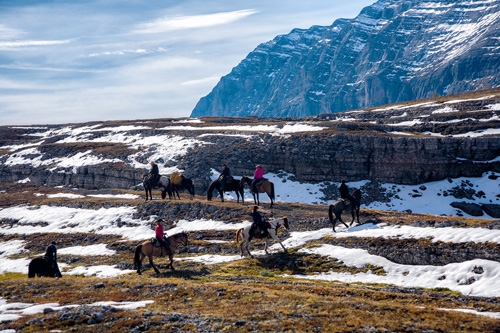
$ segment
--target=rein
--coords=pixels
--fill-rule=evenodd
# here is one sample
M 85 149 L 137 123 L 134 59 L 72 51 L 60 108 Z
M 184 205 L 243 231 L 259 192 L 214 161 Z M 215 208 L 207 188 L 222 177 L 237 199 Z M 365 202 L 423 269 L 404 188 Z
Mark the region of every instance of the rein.
M 178 240 L 178 238 L 182 238 L 184 236 L 181 234 L 178 235 L 180 236 L 175 237 L 176 235 L 171 236 L 168 238 L 167 238 L 170 243 L 170 245 L 171 243 L 176 249 L 178 244 L 182 244 L 186 246 L 187 244 L 187 236 L 186 238 L 186 242 L 184 243 L 180 240 Z M 172 244 L 173 242 L 175 244 Z

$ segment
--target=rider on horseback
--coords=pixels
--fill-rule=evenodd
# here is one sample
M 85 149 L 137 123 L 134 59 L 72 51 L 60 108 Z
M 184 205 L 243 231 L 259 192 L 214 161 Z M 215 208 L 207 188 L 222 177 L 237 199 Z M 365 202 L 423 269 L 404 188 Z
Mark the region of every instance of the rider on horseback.
M 151 187 L 153 188 L 157 186 L 160 178 L 159 169 L 157 164 L 153 161 L 150 162 L 151 168 L 148 174 L 148 178 L 150 181 Z
M 228 168 L 225 163 L 222 166 L 222 172 L 219 176 L 221 190 L 224 191 L 224 188 L 229 177 L 231 177 L 229 166 Z
M 44 257 L 50 264 L 55 276 L 59 278 L 60 277 L 62 277 L 57 262 L 57 253 L 56 242 L 52 240 L 52 243 L 46 248 L 46 252 L 44 256 Z
M 157 222 L 157 224 L 155 228 L 155 236 L 161 246 L 163 246 L 167 249 L 167 253 L 172 253 L 169 243 L 164 234 L 164 230 L 162 225 L 163 219 L 159 219 L 155 222 Z
M 256 186 L 257 182 L 263 179 L 264 177 L 264 171 L 261 165 L 257 165 L 256 168 L 256 170 L 254 172 L 254 179 L 252 182 L 251 186 L 252 190 L 254 193 L 258 192 Z
M 339 188 L 340 196 L 342 200 L 348 199 L 350 202 L 355 203 L 357 202 L 357 199 L 349 193 L 349 190 L 347 184 L 346 186 L 345 180 L 342 180 L 341 184 Z
M 261 236 L 265 237 L 269 237 L 270 236 L 268 230 L 268 225 L 265 221 L 262 215 L 258 210 L 258 206 L 254 206 L 251 213 L 253 221 L 250 231 L 249 239 L 250 241 L 253 236 L 253 234 L 255 230 L 255 228 L 259 228 L 261 232 Z

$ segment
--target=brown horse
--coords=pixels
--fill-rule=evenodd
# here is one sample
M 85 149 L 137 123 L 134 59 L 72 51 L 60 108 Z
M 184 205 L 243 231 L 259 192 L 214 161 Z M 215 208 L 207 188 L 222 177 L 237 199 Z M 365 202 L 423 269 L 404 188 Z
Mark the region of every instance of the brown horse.
M 347 229 L 352 225 L 355 219 L 355 213 L 356 215 L 358 225 L 359 223 L 359 216 L 361 197 L 361 189 L 355 189 L 352 193 L 352 195 L 356 200 L 352 202 L 350 201 L 341 199 L 334 202 L 329 207 L 329 219 L 333 226 L 333 230 L 335 233 L 335 225 L 337 221 L 339 221 L 344 224 Z M 352 220 L 349 226 L 341 219 L 341 215 L 343 211 L 348 211 L 351 210 Z M 335 215 L 335 218 L 332 216 Z
M 254 202 L 256 205 L 260 205 L 259 197 L 259 193 L 266 193 L 270 199 L 271 201 L 271 207 L 273 206 L 275 197 L 274 183 L 266 179 L 257 184 L 256 183 L 257 191 L 255 193 L 251 186 L 253 179 L 245 176 L 243 176 L 240 181 L 240 183 L 243 187 L 245 183 L 249 186 L 254 199 Z
M 283 217 L 283 219 L 275 219 L 265 222 L 270 225 L 270 228 L 268 229 L 269 237 L 263 236 L 260 232 L 259 228 L 255 228 L 255 231 L 251 238 L 263 239 L 261 238 L 265 238 L 265 251 L 268 255 L 269 240 L 271 238 L 278 242 L 282 247 L 285 253 L 287 252 L 286 248 L 283 245 L 277 236 L 277 232 L 280 226 L 284 226 L 288 231 L 289 227 L 289 222 L 287 217 Z M 253 257 L 249 250 L 250 234 L 251 226 L 246 226 L 248 227 L 238 229 L 236 232 L 236 245 L 241 237 L 242 241 L 240 244 L 241 256 L 244 257 L 244 248 L 248 254 Z
M 134 268 L 137 269 L 137 273 L 141 275 L 141 268 L 143 259 L 147 256 L 149 258 L 149 262 L 157 274 L 161 273 L 160 272 L 152 260 L 153 256 L 163 256 L 168 255 L 170 261 L 166 268 L 170 267 L 174 271 L 173 262 L 173 252 L 182 246 L 188 246 L 188 235 L 184 232 L 180 232 L 182 233 L 175 234 L 167 238 L 170 245 L 170 252 L 165 247 L 161 246 L 154 246 L 150 239 L 144 242 L 136 247 L 134 259 Z

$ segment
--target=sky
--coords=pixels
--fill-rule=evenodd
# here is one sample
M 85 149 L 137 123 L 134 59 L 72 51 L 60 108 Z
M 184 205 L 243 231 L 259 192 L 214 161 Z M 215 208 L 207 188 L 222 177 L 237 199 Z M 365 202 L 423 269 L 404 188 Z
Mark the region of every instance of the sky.
M 222 77 L 227 74 L 254 49 L 260 44 L 298 28 L 306 29 L 314 25 L 330 26 L 337 18 L 355 18 L 363 8 L 372 4 L 375 0 L 355 0 L 344 2 L 318 0 L 302 1 L 246 1 L 198 0 L 174 1 L 161 0 L 141 1 L 80 1 L 66 0 L 16 1 L 0 0 L 0 125 L 59 124 L 92 121 L 145 119 L 179 117 L 188 117 L 199 99 L 207 95 Z

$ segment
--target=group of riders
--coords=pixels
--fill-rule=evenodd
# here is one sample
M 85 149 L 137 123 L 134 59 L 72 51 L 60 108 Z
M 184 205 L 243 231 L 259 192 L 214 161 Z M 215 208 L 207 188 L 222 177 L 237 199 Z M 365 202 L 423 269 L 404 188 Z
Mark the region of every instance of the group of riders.
M 265 220 L 263 213 L 258 210 L 258 206 L 253 206 L 251 213 L 253 223 L 252 223 L 250 231 L 250 239 L 259 233 L 261 237 L 268 237 L 269 235 L 268 229 L 270 226 Z M 168 241 L 165 236 L 162 224 L 164 222 L 162 219 L 158 219 L 155 229 L 155 237 L 161 246 L 163 246 L 167 249 L 167 253 L 171 253 Z M 230 169 L 226 164 L 222 164 L 222 171 L 219 176 L 218 179 L 220 183 L 221 190 L 224 191 L 225 186 L 233 180 L 233 176 L 231 174 Z M 254 178 L 251 184 L 251 188 L 252 192 L 257 192 L 257 184 L 264 179 L 264 171 L 261 165 L 257 165 L 254 174 Z M 345 181 L 343 179 L 339 188 L 340 196 L 342 200 L 348 200 L 352 202 L 357 202 L 357 199 L 351 194 Z M 151 169 L 147 175 L 155 187 L 160 178 L 158 167 L 155 162 L 151 162 Z
M 252 223 L 250 231 L 250 239 L 260 234 L 260 238 L 268 237 L 269 233 L 268 230 L 270 226 L 265 220 L 265 218 L 262 212 L 258 210 L 258 206 L 253 206 L 251 213 L 253 223 Z M 49 263 L 55 277 L 60 277 L 62 276 L 57 263 L 57 250 L 55 240 L 46 248 L 46 251 L 44 257 Z M 169 242 L 165 236 L 164 228 L 162 224 L 165 221 L 162 219 L 156 220 L 155 233 L 155 237 L 159 244 L 167 249 L 167 253 L 172 253 Z M 218 178 L 220 182 L 221 188 L 223 191 L 225 185 L 233 179 L 230 169 L 226 164 L 222 164 L 222 171 Z M 154 161 L 150 162 L 151 168 L 147 176 L 153 186 L 157 186 L 160 176 L 158 166 Z M 257 192 L 256 184 L 260 181 L 264 179 L 264 171 L 261 165 L 257 165 L 254 174 L 254 178 L 251 185 L 253 192 Z M 345 180 L 342 180 L 339 190 L 341 199 L 348 200 L 355 202 L 357 199 L 352 196 L 349 192 L 348 186 L 346 185 Z

